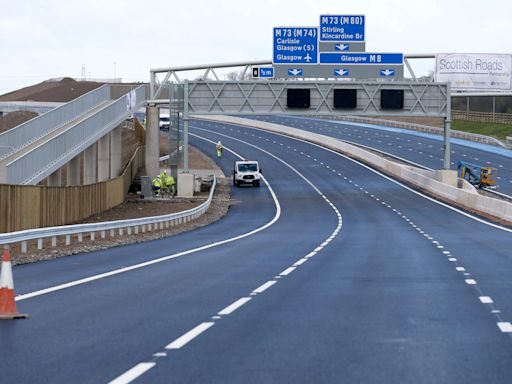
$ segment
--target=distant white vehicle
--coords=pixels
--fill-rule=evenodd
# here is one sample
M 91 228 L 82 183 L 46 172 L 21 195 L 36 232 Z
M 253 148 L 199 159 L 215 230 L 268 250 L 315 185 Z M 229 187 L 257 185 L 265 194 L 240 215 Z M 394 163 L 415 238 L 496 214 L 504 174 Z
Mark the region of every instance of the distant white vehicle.
M 170 115 L 167 113 L 160 113 L 159 120 L 159 129 L 164 131 L 168 131 L 170 128 Z
M 262 171 L 259 167 L 258 161 L 242 160 L 244 161 L 237 161 L 234 163 L 233 176 L 233 184 L 238 187 L 242 184 L 252 184 L 253 186 L 260 187 L 261 173 Z

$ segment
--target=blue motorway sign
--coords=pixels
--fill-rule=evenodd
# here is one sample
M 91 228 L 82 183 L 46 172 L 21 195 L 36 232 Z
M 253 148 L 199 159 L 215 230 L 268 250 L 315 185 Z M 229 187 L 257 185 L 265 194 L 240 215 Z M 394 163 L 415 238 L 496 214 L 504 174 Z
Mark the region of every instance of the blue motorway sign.
M 345 53 L 323 52 L 320 55 L 320 64 L 342 64 L 365 65 L 385 64 L 403 65 L 403 53 L 355 53 L 349 52 Z
M 324 42 L 361 42 L 365 41 L 365 15 L 320 15 L 319 41 Z
M 314 27 L 277 27 L 273 29 L 273 64 L 318 64 L 318 28 Z
M 259 78 L 274 78 L 274 68 L 272 67 L 259 67 Z

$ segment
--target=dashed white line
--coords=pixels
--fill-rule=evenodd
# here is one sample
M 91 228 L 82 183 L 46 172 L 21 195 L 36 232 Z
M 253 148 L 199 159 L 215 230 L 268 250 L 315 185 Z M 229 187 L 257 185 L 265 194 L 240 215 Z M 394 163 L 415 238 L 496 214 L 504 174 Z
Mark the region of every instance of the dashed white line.
M 198 336 L 207 330 L 215 324 L 214 322 L 203 322 L 194 328 L 184 334 L 166 346 L 165 349 L 171 350 L 180 349 L 191 341 Z
M 225 316 L 223 315 L 228 315 L 232 313 L 245 304 L 251 300 L 251 298 L 249 297 L 243 297 L 231 304 L 225 308 L 218 312 L 218 315 Z
M 292 267 L 294 266 L 290 267 L 289 267 L 283 271 L 278 275 L 282 276 L 286 276 L 288 275 L 296 269 L 296 267 Z
M 491 297 L 487 296 L 480 296 L 479 299 L 483 304 L 489 304 L 493 303 L 493 301 Z
M 471 285 L 475 285 L 478 283 L 473 279 L 465 279 L 466 284 Z
M 501 331 L 501 332 L 506 333 L 511 333 L 512 331 L 512 324 L 509 322 L 498 322 L 497 325 Z
M 263 284 L 251 292 L 256 293 L 258 294 L 262 293 L 274 285 L 274 284 L 278 282 L 274 280 L 270 280 Z
M 115 379 L 109 382 L 109 384 L 126 384 L 131 382 L 152 368 L 157 364 L 153 362 L 144 362 L 138 364 Z

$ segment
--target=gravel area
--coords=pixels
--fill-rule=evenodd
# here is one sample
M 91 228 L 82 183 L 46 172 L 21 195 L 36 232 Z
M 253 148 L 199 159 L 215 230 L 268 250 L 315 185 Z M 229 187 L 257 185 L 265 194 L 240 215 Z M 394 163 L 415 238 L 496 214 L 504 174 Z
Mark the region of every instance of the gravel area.
M 175 227 L 143 233 L 119 236 L 117 230 L 112 237 L 108 231 L 105 239 L 101 239 L 98 232 L 94 241 L 90 240 L 89 234 L 84 234 L 82 243 L 78 242 L 77 236 L 72 237 L 71 246 L 64 245 L 64 238 L 59 238 L 57 247 L 51 247 L 51 239 L 44 239 L 43 250 L 38 250 L 36 241 L 29 242 L 27 254 L 21 253 L 20 244 L 11 245 L 12 263 L 16 265 L 52 259 L 65 256 L 104 249 L 112 247 L 152 240 L 175 235 L 183 232 L 193 230 L 214 223 L 227 213 L 231 202 L 231 183 L 229 178 L 219 178 L 211 206 L 207 212 L 197 219 Z M 190 199 L 174 198 L 168 200 L 154 201 L 142 200 L 136 195 L 128 196 L 124 203 L 100 214 L 93 216 L 81 222 L 98 222 L 112 220 L 118 220 L 149 216 L 162 215 L 190 209 L 201 204 L 207 199 L 208 193 L 204 192 Z M 209 158 L 195 148 L 191 147 L 189 160 L 191 168 L 200 169 L 218 169 L 217 165 Z

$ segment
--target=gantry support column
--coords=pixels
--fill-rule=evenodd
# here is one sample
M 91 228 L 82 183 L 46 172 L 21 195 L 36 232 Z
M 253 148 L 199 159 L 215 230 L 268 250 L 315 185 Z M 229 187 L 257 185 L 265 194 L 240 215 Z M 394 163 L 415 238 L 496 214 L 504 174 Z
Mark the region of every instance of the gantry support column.
M 159 172 L 159 112 L 158 107 L 146 107 L 146 122 L 145 145 L 145 159 L 146 175 L 151 177 L 152 180 Z
M 75 186 L 80 185 L 80 158 L 81 157 L 77 156 L 76 157 L 71 160 L 71 161 L 67 163 L 66 168 L 66 182 L 67 186 Z
M 121 162 L 122 158 L 121 153 L 122 155 L 122 129 L 118 125 L 110 134 L 110 177 L 115 178 L 120 175 L 122 166 Z
M 96 183 L 96 179 L 97 153 L 97 146 L 95 142 L 94 144 L 88 147 L 84 152 L 84 162 L 83 160 L 84 174 L 83 181 L 84 185 Z
M 101 138 L 97 143 L 98 153 L 98 182 L 100 182 L 108 180 L 110 176 L 110 136 L 111 135 L 107 134 Z

